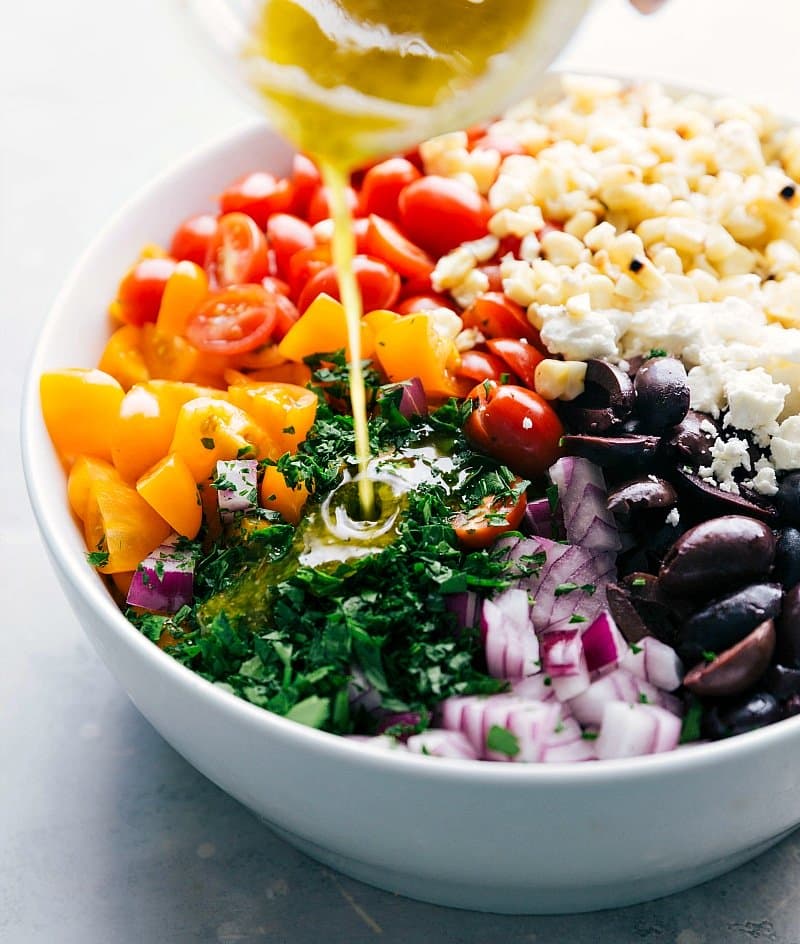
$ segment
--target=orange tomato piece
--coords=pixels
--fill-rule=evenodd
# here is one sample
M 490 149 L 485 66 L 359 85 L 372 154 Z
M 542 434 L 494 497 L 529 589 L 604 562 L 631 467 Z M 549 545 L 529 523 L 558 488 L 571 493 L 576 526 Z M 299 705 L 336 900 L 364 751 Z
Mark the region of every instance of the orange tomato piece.
M 133 483 L 149 469 L 168 454 L 179 412 L 184 404 L 200 396 L 226 396 L 210 388 L 194 384 L 160 380 L 154 380 L 147 383 L 134 386 L 126 395 L 113 422 L 110 434 L 112 459 L 123 480 Z
M 192 262 L 185 260 L 178 263 L 166 284 L 156 320 L 156 326 L 163 335 L 180 336 L 185 334 L 186 325 L 197 308 L 208 296 L 208 278 L 203 268 Z
M 115 378 L 100 370 L 76 368 L 43 373 L 40 382 L 41 405 L 46 426 L 57 451 L 69 462 L 83 454 L 105 459 L 111 459 L 110 429 L 125 395 L 121 385 Z
M 349 352 L 346 318 L 343 305 L 325 293 L 317 296 L 294 325 L 289 330 L 278 346 L 278 351 L 287 360 L 301 362 L 307 357 L 315 354 L 332 352 L 344 349 Z M 361 344 L 363 357 L 370 357 L 374 351 L 373 333 L 368 325 L 362 323 Z
M 120 477 L 116 469 L 108 462 L 88 456 L 79 456 L 70 470 L 67 483 L 68 501 L 73 512 L 82 522 L 86 517 L 91 487 L 95 482 L 104 481 L 118 481 Z
M 246 382 L 229 385 L 228 394 L 231 402 L 249 414 L 263 430 L 268 440 L 265 451 L 269 457 L 275 459 L 287 452 L 295 452 L 298 446 L 305 438 L 315 419 L 318 403 L 317 395 L 306 388 L 285 383 L 252 383 Z
M 294 525 L 298 524 L 310 493 L 303 485 L 293 488 L 288 485 L 282 473 L 274 466 L 266 466 L 260 488 L 260 503 L 264 508 L 279 512 L 285 520 Z
M 126 391 L 136 383 L 146 382 L 151 376 L 142 352 L 142 333 L 139 327 L 132 325 L 123 325 L 114 332 L 107 343 L 99 362 L 98 368 L 116 379 Z
M 139 494 L 179 535 L 192 539 L 196 536 L 200 529 L 202 521 L 202 506 L 198 489 L 191 472 L 185 462 L 177 455 L 171 454 L 160 461 L 137 481 L 136 489 Z
M 151 376 L 155 378 L 176 381 L 189 381 L 195 372 L 199 358 L 199 351 L 184 338 L 163 331 L 155 324 L 146 324 L 141 328 L 142 350 L 144 361 Z
M 418 376 L 427 394 L 434 396 L 445 397 L 454 395 L 458 389 L 449 372 L 450 365 L 457 363 L 458 354 L 453 341 L 438 332 L 429 313 L 420 312 L 399 318 L 379 330 L 376 336 L 376 353 L 382 367 L 391 382 L 396 382 Z
M 94 482 L 90 487 L 84 526 L 85 540 L 90 551 L 104 551 L 108 553 L 108 562 L 98 570 L 108 574 L 135 570 L 144 558 L 164 541 L 172 531 L 169 524 L 149 506 L 134 488 L 121 480 L 108 479 Z
M 305 364 L 288 361 L 273 367 L 250 371 L 246 374 L 234 370 L 226 371 L 224 376 L 229 385 L 241 379 L 247 382 L 270 382 L 287 383 L 304 387 L 311 381 L 312 373 L 309 367 Z
M 243 456 L 256 457 L 262 454 L 260 450 L 265 440 L 265 433 L 247 413 L 223 399 L 215 397 L 200 397 L 190 401 L 180 408 L 173 437 L 168 451 L 179 455 L 187 464 L 197 484 L 211 476 L 218 461 L 235 459 Z

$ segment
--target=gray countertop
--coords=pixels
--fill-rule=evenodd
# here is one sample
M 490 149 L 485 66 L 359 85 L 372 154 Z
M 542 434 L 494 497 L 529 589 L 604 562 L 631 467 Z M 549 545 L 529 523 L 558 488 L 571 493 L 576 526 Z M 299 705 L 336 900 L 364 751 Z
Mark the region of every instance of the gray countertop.
M 401 899 L 339 876 L 294 851 L 183 761 L 144 721 L 91 650 L 52 575 L 28 509 L 18 460 L 17 415 L 25 359 L 53 296 L 79 251 L 120 202 L 169 162 L 247 118 L 247 111 L 195 54 L 174 11 L 180 0 L 108 0 L 7 2 L 0 27 L 0 300 L 7 363 L 0 372 L 0 436 L 6 451 L 0 467 L 0 613 L 0 943 L 5 944 L 205 944 L 308 944 L 316 942 L 416 941 L 601 944 L 701 944 L 800 941 L 800 836 L 791 837 L 765 856 L 722 879 L 670 899 L 615 912 L 573 917 L 501 917 L 452 911 Z M 604 0 L 564 59 L 574 68 L 654 74 L 764 99 L 785 111 L 800 111 L 793 97 L 800 83 L 796 46 L 800 25 L 798 0 L 674 0 L 670 10 L 648 22 L 634 18 L 622 0 Z

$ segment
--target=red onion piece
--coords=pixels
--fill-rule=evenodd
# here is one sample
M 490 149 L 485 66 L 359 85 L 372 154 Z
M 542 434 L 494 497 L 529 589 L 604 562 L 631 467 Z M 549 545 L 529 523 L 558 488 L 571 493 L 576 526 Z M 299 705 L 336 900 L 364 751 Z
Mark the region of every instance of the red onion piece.
M 216 491 L 221 520 L 229 521 L 238 513 L 249 511 L 257 506 L 258 499 L 257 480 L 257 473 L 258 463 L 253 459 L 238 459 L 236 460 L 219 460 L 216 465 L 216 471 L 217 479 L 230 484 L 230 488 L 221 488 Z
M 421 724 L 423 716 L 420 712 L 412 711 L 394 712 L 384 714 L 377 726 L 377 734 L 384 734 L 388 729 L 396 727 L 414 728 Z M 408 735 L 404 737 L 400 735 L 400 740 L 407 739 Z M 427 711 L 425 715 L 427 720 Z
M 590 688 L 591 680 L 579 629 L 566 629 L 564 630 L 553 630 L 543 633 L 540 638 L 543 670 L 551 680 L 552 687 L 560 701 L 566 701 L 580 694 Z
M 478 760 L 480 757 L 462 732 L 438 729 L 430 729 L 408 738 L 406 745 L 411 753 L 423 754 L 443 758 Z
M 581 724 L 600 725 L 606 705 L 613 702 L 632 704 L 644 703 L 658 706 L 680 716 L 682 712 L 681 704 L 678 699 L 661 691 L 624 669 L 619 668 L 594 680 L 586 691 L 569 701 L 569 705 L 575 717 Z
M 599 735 L 594 744 L 599 759 L 607 759 L 639 756 L 673 750 L 678 745 L 681 731 L 681 719 L 663 708 L 653 705 L 613 702 L 605 705 Z
M 413 377 L 406 380 L 382 386 L 379 390 L 377 397 L 378 403 L 383 399 L 399 390 L 402 391 L 398 404 L 398 410 L 406 419 L 416 415 L 424 417 L 428 415 L 428 404 L 423 385 L 420 377 Z
M 188 549 L 179 549 L 176 545 L 179 539 L 177 535 L 157 548 L 140 564 L 133 576 L 126 601 L 129 606 L 166 614 L 174 613 L 192 602 L 195 560 L 193 552 Z
M 603 473 L 599 467 L 585 459 L 576 457 L 564 457 L 556 462 L 549 470 L 550 479 L 557 487 L 566 536 L 570 544 L 579 545 L 582 549 L 600 552 L 617 552 L 621 545 L 614 515 L 607 509 L 607 492 Z
M 669 692 L 676 690 L 683 682 L 684 667 L 677 653 L 669 646 L 654 637 L 645 637 L 629 648 L 620 662 L 622 667 L 661 690 Z
M 513 695 L 522 700 L 530 702 L 557 700 L 557 695 L 548 676 L 541 673 L 513 682 L 511 686 L 511 691 Z
M 479 625 L 481 620 L 481 601 L 476 593 L 468 591 L 448 595 L 445 599 L 445 607 L 455 615 L 459 628 L 463 629 Z
M 582 635 L 583 646 L 589 671 L 592 672 L 619 664 L 628 652 L 628 645 L 608 611 L 602 611 L 584 631 Z
M 509 589 L 494 599 L 483 601 L 481 619 L 488 673 L 495 678 L 519 679 L 539 672 L 539 647 L 537 637 L 530 616 L 528 595 L 523 589 Z
M 526 534 L 548 538 L 553 538 L 553 523 L 549 500 L 545 498 L 529 502 L 526 506 L 526 510 L 522 523 L 522 529 Z

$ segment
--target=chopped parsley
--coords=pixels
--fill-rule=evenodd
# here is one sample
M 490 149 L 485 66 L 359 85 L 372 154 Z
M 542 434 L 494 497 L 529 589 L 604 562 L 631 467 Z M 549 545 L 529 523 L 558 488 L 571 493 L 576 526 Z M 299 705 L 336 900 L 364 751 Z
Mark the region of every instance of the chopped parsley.
M 489 730 L 486 741 L 486 745 L 488 750 L 503 754 L 509 757 L 516 757 L 520 752 L 519 740 L 514 734 L 507 729 L 498 725 L 494 725 Z
M 92 567 L 99 568 L 104 566 L 108 563 L 110 555 L 108 551 L 98 550 L 88 553 L 86 556 L 87 561 Z

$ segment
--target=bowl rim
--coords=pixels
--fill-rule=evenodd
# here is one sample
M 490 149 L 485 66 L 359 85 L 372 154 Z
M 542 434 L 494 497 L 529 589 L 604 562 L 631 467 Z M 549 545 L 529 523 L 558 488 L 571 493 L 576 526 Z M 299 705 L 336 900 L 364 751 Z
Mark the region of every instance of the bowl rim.
M 402 750 L 372 748 L 346 737 L 314 729 L 263 709 L 201 677 L 157 647 L 125 618 L 98 575 L 83 556 L 76 556 L 55 510 L 66 500 L 64 489 L 48 488 L 44 466 L 36 463 L 36 439 L 44 427 L 39 402 L 39 382 L 46 353 L 85 271 L 91 268 L 92 259 L 130 215 L 145 212 L 157 193 L 189 173 L 202 175 L 205 166 L 229 152 L 236 152 L 266 138 L 280 139 L 263 119 L 249 120 L 195 148 L 144 184 L 114 213 L 79 256 L 53 302 L 37 336 L 27 365 L 20 414 L 20 438 L 23 472 L 34 517 L 47 548 L 87 607 L 94 611 L 104 626 L 166 683 L 217 702 L 220 710 L 261 733 L 293 741 L 295 746 L 369 770 L 379 768 L 410 777 L 489 784 L 499 788 L 527 784 L 597 785 L 629 777 L 642 780 L 692 772 L 737 758 L 742 761 L 800 736 L 800 715 L 731 738 L 653 755 L 580 763 L 527 764 L 491 763 L 445 758 L 431 759 Z M 656 82 L 672 95 L 721 95 L 705 88 L 685 87 L 656 78 L 571 71 L 565 74 L 609 78 L 638 83 Z M 544 79 L 544 94 L 566 73 L 552 72 Z

